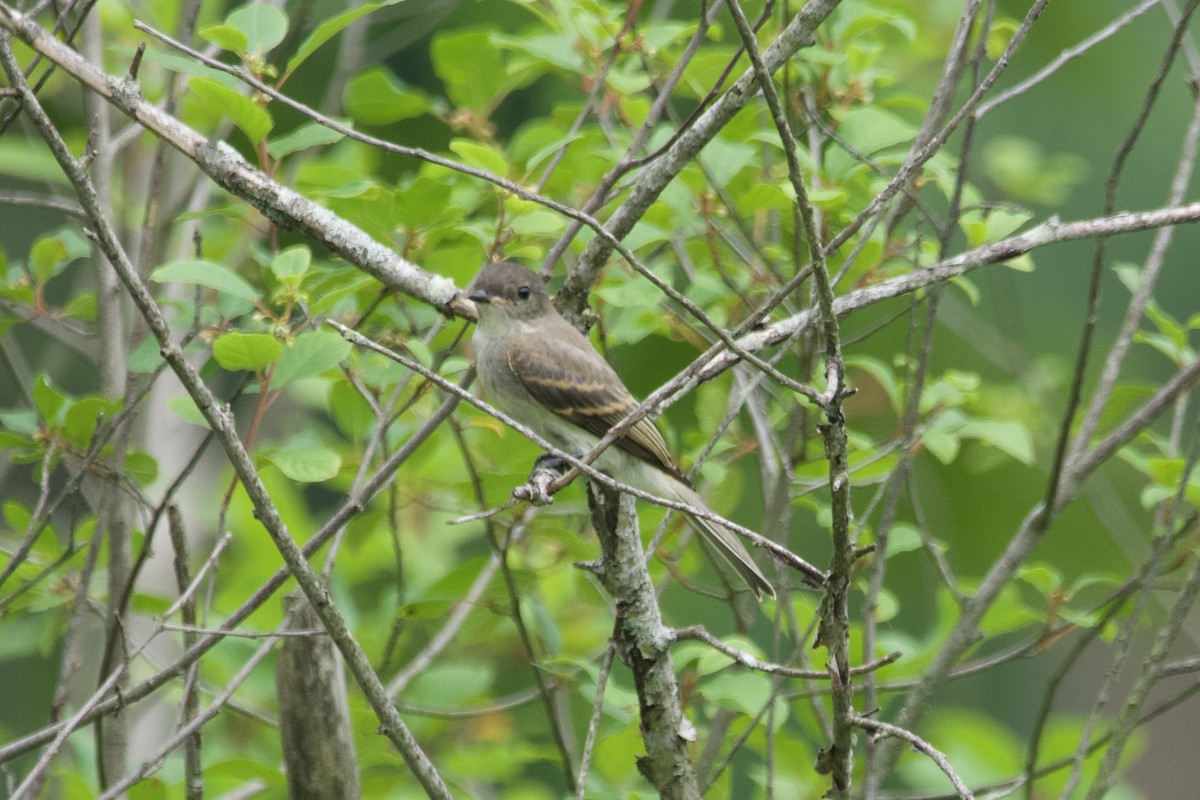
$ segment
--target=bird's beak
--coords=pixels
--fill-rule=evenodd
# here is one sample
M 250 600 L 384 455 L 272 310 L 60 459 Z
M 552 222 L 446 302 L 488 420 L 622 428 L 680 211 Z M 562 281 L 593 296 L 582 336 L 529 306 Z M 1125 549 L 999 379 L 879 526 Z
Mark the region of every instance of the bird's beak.
M 485 289 L 477 289 L 467 296 L 473 303 L 491 304 L 492 298 Z

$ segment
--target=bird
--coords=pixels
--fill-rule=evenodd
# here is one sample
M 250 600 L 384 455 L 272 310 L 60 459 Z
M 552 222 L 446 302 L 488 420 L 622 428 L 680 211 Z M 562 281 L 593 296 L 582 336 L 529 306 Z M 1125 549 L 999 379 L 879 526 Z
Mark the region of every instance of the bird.
M 591 450 L 601 437 L 639 405 L 611 365 L 595 350 L 588 339 L 556 310 L 539 275 L 512 261 L 492 261 L 485 264 L 470 286 L 468 298 L 477 306 L 478 318 L 472 339 L 475 367 L 485 395 L 497 408 L 564 451 L 579 456 Z M 655 422 L 643 416 L 623 435 L 596 457 L 594 467 L 619 481 L 652 494 L 707 511 L 708 506 L 680 469 Z M 735 571 L 759 600 L 776 593 L 734 532 L 717 522 L 688 514 L 691 523 Z

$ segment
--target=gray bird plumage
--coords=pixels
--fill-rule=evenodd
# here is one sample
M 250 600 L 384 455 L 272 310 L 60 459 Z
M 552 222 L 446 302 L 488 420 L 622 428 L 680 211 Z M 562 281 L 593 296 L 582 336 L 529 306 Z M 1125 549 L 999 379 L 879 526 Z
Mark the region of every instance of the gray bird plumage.
M 613 368 L 596 352 L 587 338 L 567 322 L 552 305 L 540 276 L 511 261 L 486 264 L 473 283 L 471 296 L 480 315 L 473 339 L 477 372 L 486 394 L 497 407 L 569 453 L 583 454 L 638 405 Z M 701 509 L 708 508 L 681 472 L 655 423 L 644 417 L 595 460 L 598 469 L 642 490 Z M 690 520 L 759 598 L 775 592 L 734 532 L 710 520 L 689 516 Z

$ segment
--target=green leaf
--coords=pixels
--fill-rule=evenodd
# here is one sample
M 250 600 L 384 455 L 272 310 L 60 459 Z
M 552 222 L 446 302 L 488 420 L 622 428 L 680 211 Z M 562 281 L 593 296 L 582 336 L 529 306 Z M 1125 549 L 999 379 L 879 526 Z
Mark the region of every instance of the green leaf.
M 1175 347 L 1176 353 L 1187 354 L 1190 349 L 1188 339 L 1188 332 L 1184 325 L 1167 313 L 1155 301 L 1151 300 L 1147 303 L 1145 310 L 1147 317 L 1152 321 L 1162 334 L 1170 340 Z
M 310 56 L 324 44 L 358 19 L 380 8 L 392 5 L 402 0 L 386 0 L 386 2 L 367 3 L 332 17 L 319 24 L 299 47 L 287 64 L 284 77 L 285 79 Z
M 527 627 L 540 642 L 548 656 L 553 657 L 559 654 L 562 648 L 563 635 L 555 619 L 544 605 L 531 597 L 523 601 L 521 605 L 521 612 Z
M 156 459 L 147 453 L 136 451 L 126 453 L 124 469 L 125 473 L 131 476 L 140 484 L 145 486 L 154 482 L 158 474 L 158 465 Z
M 281 43 L 287 34 L 288 22 L 286 14 L 276 6 L 254 2 L 242 6 L 229 14 L 225 24 L 243 32 L 247 43 L 241 52 L 260 58 Z
M 311 148 L 335 143 L 344 138 L 344 134 L 317 122 L 310 122 L 298 127 L 289 133 L 274 139 L 268 145 L 268 154 L 275 159 L 280 159 L 292 153 L 301 151 Z
M 1026 273 L 1030 273 L 1034 271 L 1035 267 L 1035 263 L 1030 255 L 1027 253 L 1013 257 L 1002 262 L 1004 266 L 1015 271 Z
M 211 261 L 198 259 L 175 261 L 162 266 L 152 272 L 150 279 L 159 283 L 168 283 L 172 282 L 201 285 L 231 296 L 251 301 L 259 300 L 260 292 L 226 266 Z
M 18 449 L 25 450 L 33 445 L 33 437 L 28 435 L 24 435 L 13 432 L 4 427 L 0 427 L 0 451 L 7 449 Z
M 920 532 L 914 526 L 903 523 L 895 523 L 888 534 L 885 557 L 889 558 L 899 553 L 917 550 L 923 547 Z
M 1043 563 L 1036 563 L 1019 569 L 1016 575 L 1017 579 L 1024 581 L 1037 590 L 1040 595 L 1047 597 L 1061 589 L 1063 582 L 1063 577 L 1060 572 L 1050 565 Z
M 972 307 L 978 307 L 982 298 L 982 294 L 973 281 L 965 276 L 959 276 L 950 280 L 950 283 L 962 292 Z
M 0 410 L 0 428 L 27 436 L 31 436 L 38 431 L 38 416 L 33 410 L 25 409 L 6 410 Z
M 265 139 L 273 127 L 273 121 L 269 113 L 250 98 L 214 80 L 203 78 L 192 78 L 188 84 L 189 90 L 202 102 L 214 110 L 230 118 L 252 143 L 256 144 Z
M 207 420 L 189 395 L 181 395 L 167 399 L 167 406 L 182 419 L 189 423 L 206 428 L 210 427 Z
M 851 5 L 844 16 L 838 20 L 839 24 L 835 28 L 837 41 L 847 43 L 861 37 L 868 32 L 883 28 L 889 28 L 897 32 L 909 42 L 914 41 L 917 33 L 917 26 L 914 20 L 890 9 L 884 10 L 865 3 Z
M 152 776 L 147 779 L 138 781 L 129 791 L 129 800 L 167 800 L 169 794 L 166 785 L 159 776 Z
M 0 174 L 32 181 L 43 181 L 53 185 L 70 185 L 68 180 L 52 154 L 36 137 L 31 141 L 11 136 L 2 136 L 0 140 Z
M 999 781 L 1023 769 L 1027 742 L 1016 735 L 996 717 L 974 707 L 933 709 L 920 729 L 933 746 L 942 752 L 968 786 L 984 785 Z M 947 779 L 935 763 L 927 758 L 910 758 L 900 762 L 896 775 L 912 786 L 948 788 Z M 1047 790 L 1033 793 L 1037 796 L 1059 797 L 1058 790 Z M 1081 734 L 1077 731 L 1073 741 L 1077 746 Z M 1109 800 L 1118 800 L 1116 793 L 1109 793 Z M 1063 752 L 1064 757 L 1074 752 L 1073 748 Z M 1127 794 L 1123 797 L 1127 800 L 1132 796 Z
M 153 337 L 147 336 L 127 358 L 126 366 L 131 372 L 146 373 L 154 371 L 162 361 L 158 343 Z
M 282 282 L 297 285 L 309 269 L 312 257 L 308 245 L 299 244 L 288 248 L 282 251 L 273 258 L 270 267 L 276 278 Z
M 1020 228 L 1034 216 L 1032 212 L 1022 209 L 995 208 L 988 213 L 986 219 L 986 239 L 990 242 L 998 241 L 1010 235 Z
M 696 670 L 699 674 L 704 675 L 714 674 L 734 663 L 734 660 L 727 655 L 704 644 L 703 650 L 697 661 Z M 734 649 L 759 659 L 767 658 L 759 645 L 748 637 L 732 634 L 721 638 L 722 643 Z
M 704 697 L 722 707 L 741 712 L 752 717 L 757 714 L 770 699 L 772 694 L 770 679 L 760 673 L 750 672 L 723 673 L 703 682 L 700 688 Z
M 8 500 L 3 503 L 2 510 L 2 515 L 8 527 L 12 530 L 19 531 L 27 529 L 32 519 L 32 515 L 29 509 L 22 503 L 16 500 Z
M 1025 427 L 1015 421 L 973 419 L 966 422 L 958 432 L 961 437 L 979 439 L 1001 450 L 1027 466 L 1034 463 L 1034 447 L 1031 435 Z
M 384 125 L 419 116 L 429 110 L 429 102 L 423 94 L 407 87 L 397 79 L 391 71 L 380 66 L 366 71 L 352 79 L 345 89 L 344 108 L 353 120 L 363 125 Z
M 883 587 L 879 592 L 877 605 L 875 609 L 874 616 L 876 622 L 887 622 L 894 618 L 900 608 L 900 604 L 894 593 Z
M 446 209 L 451 197 L 452 187 L 449 182 L 432 178 L 426 175 L 420 175 L 405 187 L 397 190 L 393 197 L 395 216 L 400 223 L 411 230 L 442 221 L 446 216 Z
M 235 53 L 245 53 L 248 49 L 248 37 L 243 31 L 231 25 L 223 23 L 202 28 L 199 33 L 201 37 L 227 51 Z
M 530 63 L 539 62 L 543 65 L 583 75 L 590 65 L 571 38 L 556 31 L 538 35 L 525 34 L 517 36 L 511 36 L 497 33 L 491 36 L 493 47 L 501 48 L 530 56 Z
M 97 308 L 95 295 L 90 293 L 82 293 L 72 298 L 65 307 L 61 309 L 62 316 L 85 320 L 95 320 Z
M 38 239 L 30 249 L 29 264 L 38 282 L 45 283 L 60 272 L 73 261 L 87 256 L 91 250 L 87 241 L 77 232 L 65 229 Z
M 117 413 L 122 405 L 121 401 L 93 395 L 80 398 L 70 405 L 66 412 L 63 429 L 64 433 L 72 442 L 81 447 L 85 446 L 89 443 L 94 432 L 99 423 Z
M 584 138 L 584 134 L 576 132 L 555 139 L 528 157 L 525 161 L 525 169 L 530 172 L 537 168 L 549 157 L 577 140 Z
M 491 42 L 491 32 L 478 30 L 439 34 L 434 38 L 430 50 L 435 72 L 444 82 L 448 96 L 457 106 L 469 109 L 479 114 L 485 114 L 503 95 L 509 87 L 506 69 L 498 51 Z
M 277 388 L 281 388 L 297 380 L 318 375 L 335 367 L 349 355 L 351 344 L 339 335 L 330 331 L 308 331 L 297 336 L 294 341 L 281 355 L 272 376 L 272 385 Z
M 433 665 L 420 673 L 404 694 L 406 702 L 438 708 L 451 708 L 481 697 L 485 697 L 495 678 L 492 665 L 485 661 L 469 660 L 464 662 Z
M 960 438 L 957 433 L 942 429 L 929 428 L 921 438 L 923 446 L 936 458 L 943 464 L 948 464 L 953 462 L 957 456 L 960 445 Z
M 876 106 L 858 106 L 844 114 L 838 128 L 839 135 L 843 137 L 860 152 L 870 155 L 889 148 L 908 145 L 916 134 L 916 128 L 901 117 Z
M 56 426 L 58 414 L 66 402 L 66 396 L 52 387 L 44 373 L 39 373 L 35 379 L 32 391 L 32 399 L 41 419 L 49 425 Z
M 505 176 L 509 171 L 509 165 L 497 151 L 484 144 L 467 139 L 455 139 L 450 145 L 450 150 L 461 156 L 463 161 L 471 167 L 478 167 L 496 175 Z
M 243 333 L 234 331 L 220 337 L 213 343 L 213 354 L 219 365 L 225 369 L 232 371 L 242 370 L 257 371 L 265 368 L 280 356 L 284 346 L 274 336 L 262 333 Z
M 335 476 L 341 467 L 341 460 L 337 453 L 326 447 L 286 447 L 280 449 L 264 452 L 263 456 L 277 466 L 289 479 L 304 483 L 314 483 L 328 480 Z
M 1003 135 L 987 140 L 982 149 L 983 172 L 1011 198 L 1019 202 L 1026 202 L 1057 205 L 1065 201 L 1073 187 L 1081 183 L 1087 175 L 1088 163 L 1075 153 L 1048 155 L 1043 152 L 1039 144 L 1025 138 Z

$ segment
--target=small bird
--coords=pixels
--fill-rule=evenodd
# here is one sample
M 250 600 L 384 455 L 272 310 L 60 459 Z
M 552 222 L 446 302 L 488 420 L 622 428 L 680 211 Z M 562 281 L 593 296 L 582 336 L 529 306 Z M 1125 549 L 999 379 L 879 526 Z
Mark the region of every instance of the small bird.
M 585 454 L 615 425 L 636 408 L 638 402 L 587 338 L 561 316 L 551 302 L 541 277 L 526 268 L 511 262 L 486 263 L 474 281 L 469 297 L 477 306 L 479 319 L 472 340 L 477 373 L 486 395 L 496 407 L 573 456 Z M 660 431 L 650 419 L 642 418 L 594 460 L 596 468 L 618 480 L 655 495 L 707 510 L 707 506 L 677 466 Z M 741 577 L 758 599 L 776 594 L 735 534 L 716 522 L 692 516 L 690 520 Z

